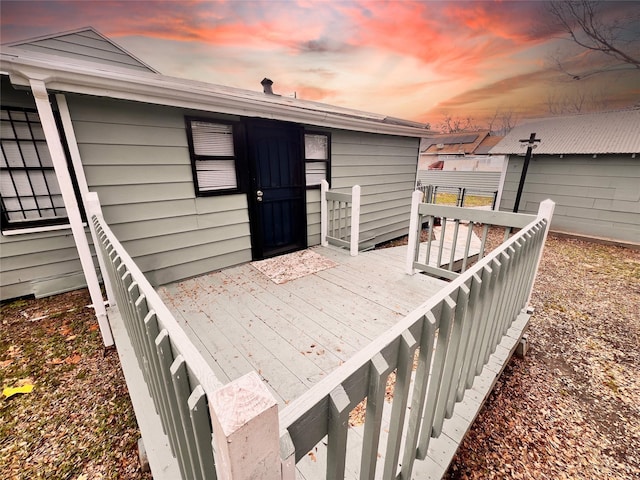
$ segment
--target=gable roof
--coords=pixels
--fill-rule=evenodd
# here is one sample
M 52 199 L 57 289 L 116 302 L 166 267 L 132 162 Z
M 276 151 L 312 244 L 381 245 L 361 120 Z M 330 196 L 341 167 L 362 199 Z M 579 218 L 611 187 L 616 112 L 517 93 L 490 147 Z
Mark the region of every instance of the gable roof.
M 37 52 L 23 47 L 31 41 L 9 44 L 0 51 L 0 71 L 9 74 L 13 85 L 29 87 L 29 78 L 43 78 L 48 90 L 93 95 L 212 112 L 249 117 L 265 118 L 340 129 L 421 138 L 428 129 L 428 125 L 373 113 L 288 97 L 166 76 L 151 70 L 133 69 L 126 65 L 116 65 L 86 56 L 74 57 L 74 61 L 69 61 L 69 57 L 42 51 Z M 52 36 L 53 37 L 79 32 L 75 31 Z M 92 28 L 88 29 L 106 39 Z
M 476 150 L 483 141 L 489 136 L 490 132 L 486 129 L 485 131 L 453 133 L 449 134 L 439 134 L 431 135 L 421 140 L 420 153 L 429 155 L 448 154 L 470 154 L 477 153 Z
M 4 44 L 3 47 L 12 47 L 33 52 L 79 60 L 89 61 L 136 70 L 157 73 L 157 71 L 105 36 L 101 34 L 92 27 L 84 27 L 79 29 Z
M 529 138 L 530 134 L 535 132 L 537 138 L 541 139 L 534 151 L 535 154 L 577 154 L 640 153 L 640 107 L 634 109 L 557 117 L 546 118 L 519 125 L 512 130 L 499 144 L 489 151 L 493 154 L 523 154 L 526 150 L 519 140 Z

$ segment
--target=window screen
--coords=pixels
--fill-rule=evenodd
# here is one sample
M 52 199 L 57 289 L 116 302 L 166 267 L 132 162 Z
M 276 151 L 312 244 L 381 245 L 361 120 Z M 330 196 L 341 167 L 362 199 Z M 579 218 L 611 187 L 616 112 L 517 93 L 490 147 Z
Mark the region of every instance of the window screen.
M 197 193 L 201 193 L 233 190 L 237 189 L 236 155 L 234 146 L 233 125 L 200 120 L 188 120 L 189 139 Z
M 0 189 L 2 209 L 3 228 L 16 228 L 63 223 L 68 220 L 62 197 L 44 135 L 43 129 L 36 111 L 21 109 L 1 108 L 0 113 L 0 139 L 1 147 L 0 170 Z

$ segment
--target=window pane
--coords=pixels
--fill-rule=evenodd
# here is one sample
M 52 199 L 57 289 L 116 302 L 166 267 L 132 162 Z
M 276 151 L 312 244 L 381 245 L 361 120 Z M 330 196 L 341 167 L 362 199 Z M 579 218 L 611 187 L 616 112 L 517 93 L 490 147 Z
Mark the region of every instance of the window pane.
M 191 125 L 194 148 L 194 154 L 201 156 L 234 156 L 233 138 L 231 125 L 210 123 L 197 121 L 192 121 Z
M 5 139 L 11 139 L 15 138 L 15 133 L 14 135 L 13 129 L 10 122 L 8 121 L 2 121 L 0 124 L 0 138 Z
M 33 133 L 33 138 L 37 140 L 45 140 L 44 132 L 42 127 L 40 123 L 32 123 L 31 125 L 32 135 Z
M 327 162 L 308 162 L 305 164 L 306 182 L 307 186 L 320 185 L 321 181 L 326 179 L 327 167 Z
M 305 158 L 311 160 L 328 160 L 328 135 L 305 134 Z
M 15 124 L 14 122 L 14 128 L 18 139 L 30 139 L 32 138 L 31 133 L 29 127 L 27 123 L 16 122 Z
M 33 194 L 26 171 L 12 171 L 13 178 L 17 192 L 19 197 L 29 197 Z
M 48 147 L 46 142 L 36 142 L 36 146 L 42 166 L 45 167 L 53 168 L 53 164 L 51 158 Z
M 48 195 L 48 190 L 47 185 L 45 181 L 44 175 L 42 171 L 29 171 L 29 175 L 31 183 L 35 196 L 42 195 Z
M 18 144 L 16 141 L 2 141 L 2 148 L 8 163 L 9 167 L 22 167 L 24 166 Z
M 24 142 L 20 142 L 20 147 L 25 164 L 28 167 L 40 167 L 38 156 L 35 145 L 31 142 L 26 142 L 22 141 Z
M 200 191 L 208 191 L 226 189 L 233 189 L 237 188 L 236 174 L 235 169 L 235 160 L 196 160 L 196 166 L 197 178 Z

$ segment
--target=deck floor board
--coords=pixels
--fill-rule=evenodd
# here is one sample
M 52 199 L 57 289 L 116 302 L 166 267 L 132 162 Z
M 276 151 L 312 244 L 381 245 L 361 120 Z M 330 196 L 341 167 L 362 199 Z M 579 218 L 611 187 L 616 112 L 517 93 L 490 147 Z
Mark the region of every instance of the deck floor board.
M 281 408 L 301 394 L 438 291 L 445 283 L 440 280 L 422 275 L 407 276 L 403 268 L 407 247 L 366 252 L 352 258 L 343 250 L 332 247 L 313 247 L 315 252 L 339 264 L 335 267 L 277 285 L 249 264 L 242 265 L 158 288 L 159 293 L 198 346 L 204 349 L 203 355 L 224 381 L 236 379 L 251 370 L 257 371 L 274 393 Z

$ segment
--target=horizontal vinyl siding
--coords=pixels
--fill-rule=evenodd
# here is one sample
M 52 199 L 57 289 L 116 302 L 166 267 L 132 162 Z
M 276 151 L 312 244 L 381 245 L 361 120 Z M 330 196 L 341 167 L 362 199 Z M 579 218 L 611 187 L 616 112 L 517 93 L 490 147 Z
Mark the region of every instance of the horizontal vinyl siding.
M 19 45 L 20 48 L 46 54 L 60 56 L 71 59 L 95 62 L 116 67 L 127 68 L 139 71 L 150 72 L 151 70 L 143 64 L 126 53 L 92 32 L 79 32 L 65 35 L 54 38 L 45 39 Z
M 410 138 L 343 131 L 338 131 L 331 134 L 331 189 L 338 191 L 348 193 L 350 188 L 356 184 L 361 186 L 361 202 L 360 235 L 362 241 L 380 243 L 406 234 L 408 230 L 411 196 L 415 187 L 419 140 Z
M 153 284 L 158 285 L 209 272 L 251 260 L 250 234 L 246 195 L 236 194 L 196 198 L 187 143 L 184 116 L 194 114 L 180 109 L 90 97 L 68 96 L 69 106 L 89 188 L 99 194 L 105 219 L 131 256 Z
M 524 213 L 536 213 L 540 202 L 548 198 L 552 199 L 556 204 L 552 225 L 553 230 L 631 242 L 640 243 L 640 159 L 632 159 L 630 155 L 602 155 L 595 158 L 583 156 L 566 156 L 562 159 L 557 156 L 534 156 L 529 166 L 519 210 Z M 512 211 L 523 164 L 523 157 L 510 157 L 500 209 Z
M 319 188 L 308 189 L 306 193 L 307 228 L 307 242 L 309 246 L 319 245 L 320 243 L 321 220 L 320 207 L 320 199 L 321 193 Z

